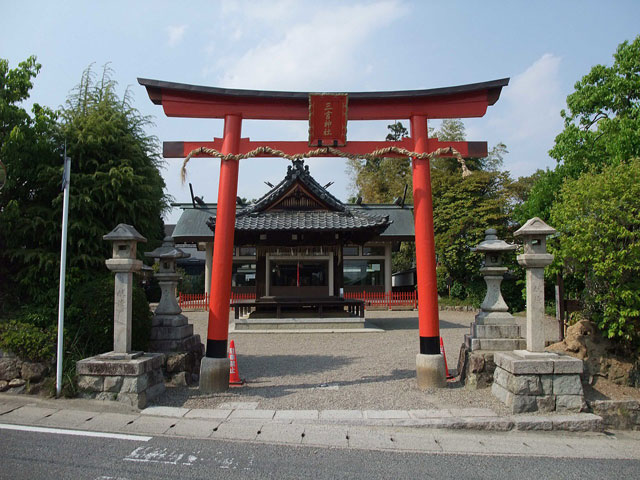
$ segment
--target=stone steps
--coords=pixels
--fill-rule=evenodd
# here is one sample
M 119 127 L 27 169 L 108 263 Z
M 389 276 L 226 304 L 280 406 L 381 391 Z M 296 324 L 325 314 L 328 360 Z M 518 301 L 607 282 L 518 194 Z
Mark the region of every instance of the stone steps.
M 520 326 L 516 325 L 508 325 L 480 324 L 472 323 L 470 329 L 472 337 L 480 339 L 480 338 L 493 339 L 521 339 Z
M 468 334 L 465 337 L 465 343 L 468 349 L 472 351 L 482 350 L 489 351 L 507 351 L 520 350 L 526 348 L 526 340 L 521 338 L 474 338 Z

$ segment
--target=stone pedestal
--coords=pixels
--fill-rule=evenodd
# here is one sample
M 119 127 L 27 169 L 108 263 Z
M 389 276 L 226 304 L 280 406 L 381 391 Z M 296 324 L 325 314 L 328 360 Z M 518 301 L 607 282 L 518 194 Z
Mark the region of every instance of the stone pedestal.
M 155 275 L 161 288 L 161 299 L 153 315 L 150 341 L 149 346 L 150 351 L 167 353 L 165 368 L 166 378 L 176 385 L 183 385 L 192 383 L 199 373 L 201 360 L 203 355 L 203 348 L 199 335 L 193 335 L 193 325 L 189 324 L 176 300 L 175 293 L 180 276 L 176 271 L 176 261 L 181 258 L 187 258 L 191 256 L 175 246 L 172 237 L 167 236 L 160 247 L 151 252 L 146 252 L 146 256 L 158 259 L 159 263 L 159 269 Z
M 78 385 L 82 397 L 100 400 L 107 400 L 123 402 L 136 408 L 144 408 L 155 398 L 164 393 L 165 389 L 162 367 L 164 359 L 164 355 L 160 353 L 121 354 L 116 352 L 111 352 L 88 358 L 77 362 L 76 367 Z
M 573 357 L 551 353 L 537 353 L 520 350 L 511 352 L 498 352 L 494 354 L 495 368 L 492 389 L 492 393 L 511 409 L 513 413 L 533 412 L 540 411 L 544 412 L 561 411 L 578 412 L 585 409 L 586 405 L 580 376 L 583 371 L 583 362 Z

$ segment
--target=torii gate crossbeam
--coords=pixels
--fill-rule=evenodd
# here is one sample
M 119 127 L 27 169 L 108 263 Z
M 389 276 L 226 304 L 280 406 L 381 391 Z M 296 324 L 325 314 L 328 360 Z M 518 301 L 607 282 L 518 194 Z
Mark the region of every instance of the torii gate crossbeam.
M 308 142 L 255 142 L 241 138 L 242 119 L 289 120 L 308 120 L 310 116 L 310 94 L 303 92 L 284 92 L 228 89 L 189 85 L 146 79 L 137 79 L 145 87 L 151 100 L 162 106 L 167 117 L 224 118 L 224 137 L 205 142 L 164 142 L 164 156 L 172 158 L 185 156 L 198 147 L 212 148 L 224 154 L 244 154 L 260 146 L 268 146 L 291 155 L 304 153 L 311 149 Z M 487 155 L 487 142 L 443 142 L 428 138 L 427 119 L 480 117 L 499 99 L 501 89 L 509 83 L 508 78 L 488 82 L 436 89 L 388 92 L 348 92 L 348 112 L 345 120 L 387 120 L 410 119 L 411 137 L 398 142 L 349 142 L 338 148 L 341 152 L 360 155 L 393 145 L 419 154 L 432 152 L 442 147 L 451 146 L 464 157 L 483 157 Z M 204 393 L 228 390 L 229 368 L 227 350 L 230 286 L 239 160 L 228 159 L 221 162 L 212 269 L 210 307 L 206 356 L 201 367 L 200 388 Z M 412 162 L 416 256 L 418 284 L 419 335 L 420 347 L 416 362 L 418 387 L 443 386 L 445 382 L 444 362 L 440 350 L 433 215 L 429 159 L 416 157 Z

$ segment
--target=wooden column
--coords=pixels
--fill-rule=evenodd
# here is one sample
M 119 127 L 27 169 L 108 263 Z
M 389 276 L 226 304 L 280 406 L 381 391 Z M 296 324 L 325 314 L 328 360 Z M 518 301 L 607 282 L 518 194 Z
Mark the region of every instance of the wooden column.
M 229 321 L 229 309 L 235 226 L 236 201 L 239 165 L 239 160 L 221 160 L 219 186 L 212 265 L 211 295 L 210 296 L 206 356 L 212 358 L 227 358 L 227 348 Z M 238 115 L 225 115 L 224 138 L 221 153 L 226 154 L 239 152 L 242 118 Z
M 433 355 L 440 355 L 439 334 L 439 319 L 437 291 L 433 213 L 429 159 L 414 158 L 412 162 L 416 258 L 418 297 L 420 349 L 420 354 Z M 427 152 L 427 122 L 424 116 L 412 116 L 410 120 L 412 138 L 415 143 L 414 150 L 417 154 Z

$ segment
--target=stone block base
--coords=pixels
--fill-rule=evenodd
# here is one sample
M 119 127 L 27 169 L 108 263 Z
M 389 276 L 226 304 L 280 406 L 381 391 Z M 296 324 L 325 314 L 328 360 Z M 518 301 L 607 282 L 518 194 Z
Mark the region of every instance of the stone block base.
M 418 354 L 416 356 L 416 364 L 417 382 L 419 390 L 425 390 L 428 388 L 442 388 L 446 386 L 446 373 L 445 369 L 444 356 L 441 354 L 432 355 Z
M 172 386 L 186 386 L 198 383 L 201 361 L 204 354 L 204 347 L 199 341 L 197 347 L 188 351 L 176 352 L 169 352 L 165 354 L 165 360 L 163 364 L 163 368 L 165 379 Z
M 327 329 L 362 329 L 365 325 L 365 319 L 360 317 L 352 316 L 333 317 L 329 316 L 325 317 L 309 317 L 287 318 L 244 318 L 235 320 L 235 330 L 239 331 L 246 330 L 272 330 Z
M 199 386 L 201 394 L 206 394 L 226 392 L 229 388 L 230 361 L 229 358 L 214 358 L 206 357 L 202 359 L 200 370 Z
M 542 411 L 540 412 L 567 411 L 578 412 L 584 410 L 586 406 L 580 376 L 583 370 L 583 361 L 571 357 L 548 353 L 532 353 L 524 351 L 496 352 L 494 356 L 495 368 L 492 389 L 492 393 L 516 413 Z
M 467 388 L 473 390 L 490 387 L 493 382 L 493 376 L 495 368 L 494 358 L 494 352 L 476 351 L 469 350 L 466 344 L 461 344 L 457 371 L 460 377 L 460 381 Z
M 83 359 L 76 364 L 78 386 L 82 397 L 102 400 L 119 401 L 137 408 L 145 408 L 150 401 L 165 392 L 164 378 L 162 370 L 164 355 L 160 353 L 146 353 L 139 356 L 129 356 L 129 358 L 109 352 L 105 354 Z

